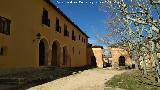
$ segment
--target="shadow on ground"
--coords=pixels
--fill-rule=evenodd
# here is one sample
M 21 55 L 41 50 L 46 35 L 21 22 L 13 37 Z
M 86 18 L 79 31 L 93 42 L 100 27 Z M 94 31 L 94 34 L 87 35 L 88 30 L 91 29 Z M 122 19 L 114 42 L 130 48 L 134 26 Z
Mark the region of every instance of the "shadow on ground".
M 86 66 L 85 67 L 81 67 L 67 68 L 60 68 L 50 67 L 46 67 L 35 69 L 32 68 L 28 69 L 17 70 L 7 71 L 0 71 L 0 90 L 25 90 L 29 88 L 34 86 L 43 84 L 60 78 L 64 77 L 81 72 L 85 70 L 87 70 L 92 68 L 94 67 Z

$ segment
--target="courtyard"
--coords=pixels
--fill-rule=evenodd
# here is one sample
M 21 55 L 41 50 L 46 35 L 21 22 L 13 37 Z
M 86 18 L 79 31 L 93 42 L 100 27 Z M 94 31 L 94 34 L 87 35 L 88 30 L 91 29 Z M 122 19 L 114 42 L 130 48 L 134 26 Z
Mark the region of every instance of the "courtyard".
M 0 90 L 74 90 L 146 90 L 160 90 L 160 16 L 160 0 L 73 0 L 1 0 L 0 7 Z
M 109 88 L 107 87 L 105 87 L 105 83 L 111 78 L 115 75 L 118 75 L 126 71 L 123 70 L 123 71 L 112 70 L 102 69 L 93 68 L 93 69 L 86 70 L 82 71 L 80 71 L 76 74 L 71 75 L 66 77 L 55 80 L 44 84 L 33 87 L 28 89 L 29 90 L 104 90 L 105 88 L 107 89 L 105 90 L 109 90 L 106 88 Z M 124 89 L 114 89 L 113 90 L 122 90 Z M 109 89 L 110 90 L 112 90 L 112 89 Z

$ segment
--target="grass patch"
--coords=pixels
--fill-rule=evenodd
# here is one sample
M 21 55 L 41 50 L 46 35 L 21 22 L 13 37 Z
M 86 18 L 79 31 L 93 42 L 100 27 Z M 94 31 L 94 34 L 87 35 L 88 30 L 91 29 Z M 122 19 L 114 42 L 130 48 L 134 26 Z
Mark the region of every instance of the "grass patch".
M 106 81 L 106 86 L 109 87 L 115 87 L 122 88 L 128 90 L 160 90 L 160 83 L 157 83 L 155 80 L 155 73 L 153 72 L 148 73 L 148 75 L 140 75 L 142 74 L 138 71 L 132 71 L 134 70 L 130 71 L 123 73 L 124 74 L 114 76 L 112 79 L 107 82 Z

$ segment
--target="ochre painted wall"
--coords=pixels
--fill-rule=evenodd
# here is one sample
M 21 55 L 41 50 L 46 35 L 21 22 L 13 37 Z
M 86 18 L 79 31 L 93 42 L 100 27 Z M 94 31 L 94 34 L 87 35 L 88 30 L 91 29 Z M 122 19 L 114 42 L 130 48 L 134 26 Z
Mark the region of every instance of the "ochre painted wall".
M 102 68 L 103 68 L 103 49 L 101 48 L 92 48 L 94 54 L 96 58 L 97 67 Z
M 98 69 L 99 68 L 103 68 L 103 49 L 102 48 L 98 48 L 88 47 L 87 53 L 88 63 L 90 66 L 91 64 L 91 60 L 94 55 L 96 60 L 96 61 Z
M 115 68 L 119 67 L 119 58 L 120 56 L 124 56 L 125 58 L 125 64 L 128 65 L 132 65 L 132 61 L 131 57 L 130 57 L 128 52 L 125 50 L 121 48 L 110 48 L 111 53 L 112 57 L 113 58 L 109 58 L 112 62 L 112 67 Z
M 11 20 L 11 30 L 10 28 L 11 34 L 7 35 L 0 33 L 0 46 L 4 46 L 7 47 L 6 55 L 2 56 L 0 56 L 0 68 L 18 68 L 39 67 L 39 45 L 40 41 L 36 36 L 39 32 L 41 35 L 41 40 L 45 41 L 46 49 L 46 57 L 47 55 L 46 61 L 48 66 L 51 66 L 52 54 L 52 45 L 55 41 L 59 43 L 60 45 L 60 66 L 63 67 L 75 67 L 87 65 L 87 55 L 86 57 L 87 52 L 87 48 L 88 38 L 83 34 L 75 27 L 65 18 L 59 13 L 50 5 L 43 0 L 1 0 L 0 3 L 0 16 L 4 17 L 10 20 Z M 43 9 L 49 10 L 48 11 L 49 17 L 51 25 L 48 28 L 47 26 L 42 24 L 42 17 Z M 70 63 L 69 61 L 67 65 L 62 65 L 63 61 L 63 47 L 67 46 L 70 57 Z M 58 17 L 60 21 L 60 24 L 62 32 L 60 33 L 55 30 L 56 29 L 55 25 L 56 21 L 56 17 Z M 65 37 L 64 34 L 64 24 L 66 24 L 68 28 L 69 32 L 69 37 Z M 72 40 L 72 30 L 74 30 L 76 38 L 76 42 Z M 82 42 L 82 36 L 86 41 L 86 43 Z M 81 37 L 80 41 L 79 39 L 79 34 Z M 73 46 L 74 48 L 74 54 L 73 51 Z

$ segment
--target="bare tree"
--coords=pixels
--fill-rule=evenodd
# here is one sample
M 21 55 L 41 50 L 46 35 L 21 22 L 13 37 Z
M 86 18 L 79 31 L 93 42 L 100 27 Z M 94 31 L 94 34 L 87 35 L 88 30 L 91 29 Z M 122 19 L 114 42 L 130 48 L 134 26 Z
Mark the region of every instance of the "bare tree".
M 105 2 L 102 6 L 105 12 L 107 12 L 109 16 L 109 20 L 107 20 L 107 26 L 110 28 L 106 31 L 108 32 L 100 39 L 107 42 L 117 43 L 122 42 L 126 44 L 124 45 L 128 45 L 128 48 L 131 55 L 140 58 L 140 57 L 144 57 L 148 54 L 152 54 L 156 63 L 157 68 L 156 69 L 156 70 L 160 76 L 160 74 L 159 63 L 157 59 L 157 50 L 156 52 L 157 46 L 156 46 L 158 39 L 159 41 L 160 35 L 159 37 L 160 31 L 160 0 L 106 0 L 102 1 Z M 146 75 L 146 64 L 144 58 L 142 59 L 145 72 L 144 72 Z M 113 40 L 108 38 L 114 38 Z

